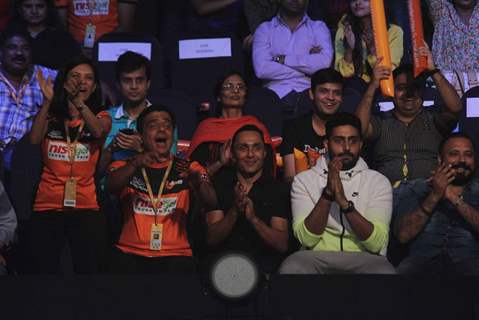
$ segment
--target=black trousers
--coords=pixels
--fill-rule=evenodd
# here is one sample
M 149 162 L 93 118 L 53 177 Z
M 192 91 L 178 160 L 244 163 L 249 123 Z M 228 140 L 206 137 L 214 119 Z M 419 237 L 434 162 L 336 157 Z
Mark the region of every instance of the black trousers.
M 106 227 L 104 215 L 98 211 L 90 210 L 70 210 L 58 212 L 59 211 L 35 212 L 33 213 L 31 222 L 29 239 L 29 250 L 32 263 L 30 273 L 53 274 L 60 273 L 60 258 L 66 242 L 69 244 L 74 272 L 78 274 L 92 274 L 104 271 L 106 252 Z
M 117 248 L 113 246 L 110 262 L 110 272 L 117 274 L 191 274 L 196 272 L 196 264 L 193 257 L 185 256 L 178 256 L 156 257 L 153 258 L 140 256 L 131 254 L 126 254 Z

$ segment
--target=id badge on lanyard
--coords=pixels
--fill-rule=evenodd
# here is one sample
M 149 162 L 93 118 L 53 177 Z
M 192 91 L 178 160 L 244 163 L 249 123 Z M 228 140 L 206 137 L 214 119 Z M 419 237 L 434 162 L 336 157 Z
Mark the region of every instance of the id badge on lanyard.
M 77 183 L 75 179 L 76 178 L 71 177 L 66 181 L 65 186 L 64 199 L 63 204 L 65 207 L 69 207 L 74 208 L 76 205 L 76 189 Z
M 90 22 L 86 25 L 84 42 L 83 44 L 85 48 L 92 48 L 94 47 L 96 31 L 96 26 Z
M 89 20 L 85 28 L 85 34 L 83 46 L 86 48 L 93 48 L 94 46 L 96 34 L 96 27 L 93 23 L 93 12 L 96 8 L 96 1 L 94 1 L 90 0 L 89 2 L 88 0 L 88 8 L 90 13 Z
M 159 224 L 153 223 L 151 228 L 150 245 L 150 249 L 156 251 L 157 251 L 161 250 L 162 244 L 163 228 L 163 224 Z
M 147 189 L 148 193 L 154 212 L 154 223 L 152 223 L 151 231 L 150 236 L 150 250 L 158 251 L 161 250 L 162 245 L 163 229 L 163 224 L 157 223 L 157 219 L 158 213 L 161 209 L 161 196 L 163 192 L 166 182 L 171 171 L 173 164 L 173 160 L 170 160 L 167 168 L 159 188 L 156 198 L 153 193 L 152 187 L 147 174 L 145 168 L 141 169 L 142 173 Z
M 65 122 L 65 131 L 67 138 L 67 144 L 68 158 L 71 166 L 70 169 L 70 177 L 66 180 L 65 184 L 63 204 L 64 207 L 72 208 L 76 208 L 77 186 L 77 181 L 73 175 L 73 165 L 75 161 L 77 148 L 77 144 L 82 132 L 84 125 L 84 123 L 81 124 L 77 134 L 72 144 L 69 134 L 69 130 L 67 122 Z

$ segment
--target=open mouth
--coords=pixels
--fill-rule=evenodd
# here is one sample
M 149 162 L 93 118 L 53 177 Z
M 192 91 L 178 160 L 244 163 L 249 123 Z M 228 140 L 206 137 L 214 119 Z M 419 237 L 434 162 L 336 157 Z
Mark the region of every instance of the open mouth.
M 166 147 L 167 141 L 167 139 L 163 137 L 159 137 L 155 139 L 155 143 L 160 146 L 162 147 Z
M 331 110 L 332 110 L 336 109 L 338 105 L 337 103 L 332 103 L 328 102 L 324 103 L 323 101 L 322 105 L 323 104 L 324 109 Z

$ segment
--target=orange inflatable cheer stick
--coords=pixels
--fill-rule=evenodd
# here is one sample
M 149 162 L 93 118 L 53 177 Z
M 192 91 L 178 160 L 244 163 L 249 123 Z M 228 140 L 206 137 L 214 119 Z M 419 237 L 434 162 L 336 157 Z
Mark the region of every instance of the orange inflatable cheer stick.
M 391 57 L 388 38 L 388 33 L 385 15 L 384 0 L 370 0 L 372 23 L 373 27 L 376 52 L 376 57 L 384 57 L 380 63 L 380 64 L 389 68 L 392 69 Z M 391 74 L 387 79 L 381 80 L 380 84 L 381 90 L 384 96 L 394 97 L 394 84 L 393 79 Z
M 421 10 L 420 0 L 409 0 L 409 11 L 410 25 L 412 36 L 413 53 L 414 67 L 414 76 L 416 77 L 422 72 L 427 69 L 427 58 L 423 56 L 419 56 L 417 53 L 418 48 L 424 47 L 424 37 L 423 24 Z

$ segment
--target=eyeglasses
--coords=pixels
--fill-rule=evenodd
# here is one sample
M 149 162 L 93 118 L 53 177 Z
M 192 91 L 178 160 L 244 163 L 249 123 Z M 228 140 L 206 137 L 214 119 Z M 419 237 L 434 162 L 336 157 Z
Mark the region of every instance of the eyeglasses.
M 239 91 L 244 91 L 246 90 L 246 86 L 243 84 L 237 84 L 235 85 L 231 83 L 226 83 L 228 84 L 224 84 L 222 87 L 223 90 L 232 91 L 238 90 Z

